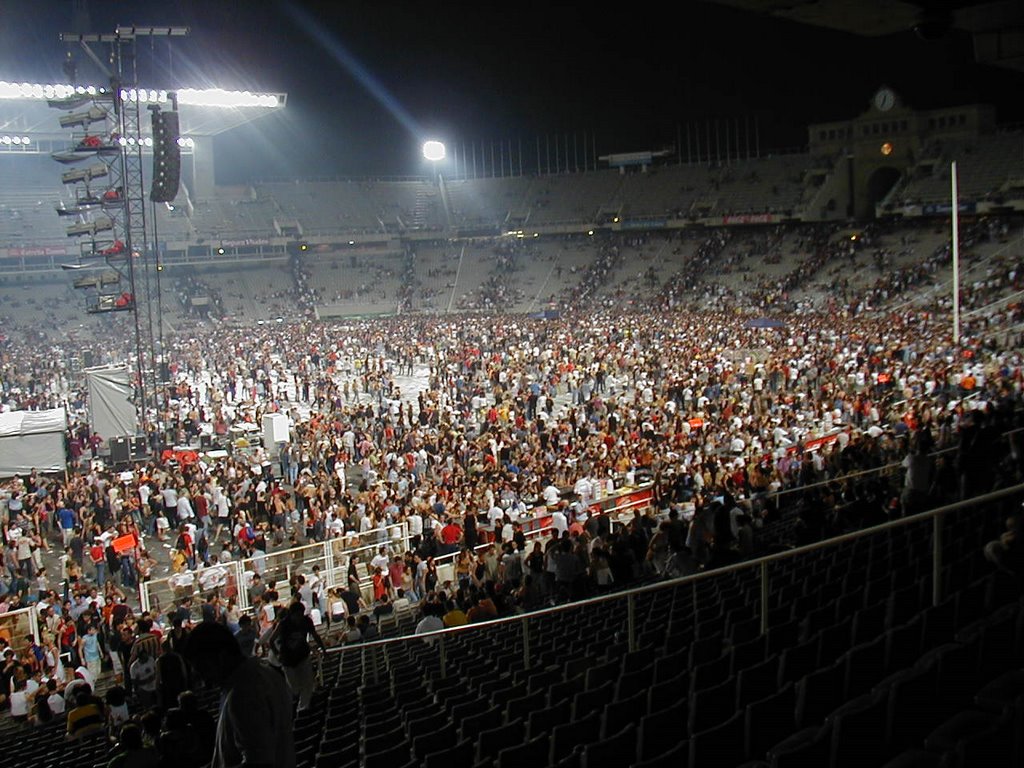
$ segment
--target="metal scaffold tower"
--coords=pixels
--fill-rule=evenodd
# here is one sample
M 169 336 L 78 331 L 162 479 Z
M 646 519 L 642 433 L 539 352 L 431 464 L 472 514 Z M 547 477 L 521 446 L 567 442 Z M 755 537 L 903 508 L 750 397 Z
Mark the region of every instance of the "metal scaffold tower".
M 75 206 L 57 211 L 60 215 L 78 218 L 68 229 L 68 237 L 82 237 L 78 263 L 64 265 L 66 269 L 85 270 L 73 285 L 85 291 L 87 312 L 131 312 L 134 324 L 134 379 L 140 428 L 149 438 L 159 420 L 164 362 L 161 334 L 154 334 L 154 317 L 159 324 L 160 300 L 159 273 L 161 269 L 155 218 L 147 216 L 147 203 L 176 195 L 178 182 L 177 166 L 170 182 L 154 168 L 153 190 L 147 195 L 143 150 L 152 150 L 155 156 L 166 157 L 168 143 L 177 151 L 178 136 L 175 94 L 139 91 L 137 49 L 138 38 L 186 36 L 189 30 L 181 27 L 129 27 L 118 27 L 113 34 L 61 34 L 62 42 L 78 45 L 108 78 L 109 88 L 73 86 L 70 93 L 62 93 L 48 103 L 67 112 L 60 118 L 61 126 L 73 130 L 69 151 L 52 153 L 55 160 L 65 164 L 89 163 L 61 174 L 64 184 L 75 185 Z M 153 112 L 153 135 L 144 136 L 143 115 L 147 111 Z M 160 104 L 170 101 L 172 112 L 161 114 Z M 96 47 L 104 48 L 105 58 L 97 54 Z M 174 123 L 161 118 L 173 113 Z M 96 192 L 97 181 L 104 191 Z

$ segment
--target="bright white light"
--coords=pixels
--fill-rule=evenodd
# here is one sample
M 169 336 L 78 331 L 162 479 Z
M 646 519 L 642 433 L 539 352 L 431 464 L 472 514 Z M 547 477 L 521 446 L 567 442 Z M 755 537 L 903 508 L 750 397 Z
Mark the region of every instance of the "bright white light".
M 223 108 L 257 107 L 274 108 L 281 106 L 281 99 L 277 94 L 230 90 L 214 88 L 210 89 L 182 89 L 177 91 L 179 103 L 184 105 Z M 37 84 L 0 81 L 0 99 L 62 99 L 77 95 L 94 95 L 108 93 L 106 88 L 94 86 L 77 86 L 66 84 Z M 120 94 L 121 100 L 126 102 L 161 103 L 168 101 L 167 90 L 121 89 Z
M 24 145 L 28 145 L 31 143 L 30 138 L 31 137 L 25 136 L 23 137 L 22 138 L 22 144 Z
M 127 146 L 127 142 L 128 143 L 126 138 L 122 136 L 118 138 L 118 143 L 122 146 Z
M 194 148 L 195 144 L 194 139 L 190 138 L 186 138 L 185 141 L 185 145 L 190 148 Z
M 12 137 L 12 143 L 15 145 L 20 145 L 21 143 L 21 137 L 17 136 Z
M 0 137 L 0 142 L 1 142 L 6 145 L 10 145 L 12 142 L 11 136 L 6 136 Z
M 442 142 L 434 140 L 429 140 L 424 143 L 423 148 L 423 156 L 428 160 L 432 162 L 436 162 L 444 159 L 446 155 L 446 151 L 445 146 Z
M 272 94 L 254 94 L 248 91 L 232 91 L 216 88 L 214 89 L 182 89 L 178 91 L 178 102 L 182 105 L 215 107 L 222 108 L 255 107 L 277 107 L 279 103 L 278 95 Z
M 184 147 L 185 145 L 185 139 L 181 137 L 177 138 L 177 143 L 179 147 Z
M 147 147 L 152 147 L 153 145 L 153 139 L 150 137 L 145 137 L 143 140 L 143 144 Z

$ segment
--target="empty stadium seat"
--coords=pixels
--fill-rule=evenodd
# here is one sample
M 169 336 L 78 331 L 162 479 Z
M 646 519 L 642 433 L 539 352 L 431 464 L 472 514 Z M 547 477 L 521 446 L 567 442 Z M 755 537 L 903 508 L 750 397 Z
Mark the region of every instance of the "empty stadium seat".
M 686 720 L 688 710 L 686 700 L 681 700 L 676 705 L 652 712 L 641 720 L 638 736 L 638 758 L 642 761 L 652 760 L 672 750 L 685 740 L 682 725 Z
M 795 714 L 796 702 L 796 691 L 793 683 L 786 683 L 782 688 L 760 700 L 749 703 L 744 710 L 745 722 L 745 752 L 752 758 L 764 758 L 770 748 L 781 741 L 796 730 Z
M 882 690 L 865 694 L 847 702 L 828 715 L 825 725 L 831 729 L 830 768 L 857 768 L 875 763 L 888 752 L 886 734 L 888 691 Z
M 523 766 L 535 766 L 546 765 L 549 757 L 550 745 L 548 733 L 544 733 L 519 745 L 507 747 L 498 752 L 494 768 L 519 768 Z
M 772 747 L 768 753 L 768 761 L 773 768 L 819 768 L 828 764 L 831 750 L 831 735 L 828 727 L 814 726 L 799 730 Z
M 588 744 L 583 747 L 581 759 L 581 768 L 618 768 L 629 764 L 635 759 L 637 742 L 637 727 L 632 723 L 627 723 L 615 733 L 600 740 Z
M 692 734 L 706 730 L 720 724 L 736 713 L 736 677 L 729 677 L 723 683 L 691 692 L 688 725 L 688 733 Z
M 556 726 L 551 732 L 549 764 L 555 765 L 567 757 L 577 746 L 595 742 L 599 739 L 601 728 L 601 719 L 599 711 L 593 711 L 581 719 L 572 719 L 567 723 Z

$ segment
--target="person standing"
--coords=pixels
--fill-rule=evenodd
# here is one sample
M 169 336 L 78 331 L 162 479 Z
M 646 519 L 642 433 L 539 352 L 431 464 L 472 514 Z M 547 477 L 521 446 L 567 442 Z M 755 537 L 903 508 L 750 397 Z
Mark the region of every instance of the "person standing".
M 97 624 L 91 624 L 85 634 L 79 638 L 79 651 L 80 657 L 94 679 L 98 679 L 102 670 L 102 662 L 104 651 L 99 638 Z
M 217 723 L 212 768 L 225 768 L 238 765 L 273 766 L 277 768 L 295 768 L 296 762 L 293 732 L 292 695 L 288 685 L 279 672 L 262 659 L 246 657 L 232 633 L 223 624 L 206 622 L 198 625 L 190 634 L 183 650 L 183 655 L 201 677 L 210 684 L 221 688 L 223 693 Z
M 275 650 L 284 672 L 287 682 L 298 702 L 297 712 L 301 712 L 309 708 L 316 683 L 312 662 L 309 638 L 313 638 L 322 651 L 326 648 L 303 604 L 300 600 L 294 600 L 278 622 L 270 638 L 270 644 Z

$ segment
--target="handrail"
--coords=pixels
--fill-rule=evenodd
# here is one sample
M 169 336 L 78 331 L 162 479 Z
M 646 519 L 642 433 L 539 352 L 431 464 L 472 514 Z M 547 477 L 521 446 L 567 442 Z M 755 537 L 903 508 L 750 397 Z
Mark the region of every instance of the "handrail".
M 623 599 L 631 600 L 636 596 L 684 585 L 755 567 L 764 569 L 771 563 L 796 557 L 896 528 L 928 520 L 937 520 L 949 513 L 1024 493 L 1024 483 L 945 505 L 923 512 L 784 551 L 721 567 L 608 594 L 550 607 L 527 613 L 425 633 L 352 644 L 327 649 L 326 653 L 341 653 L 428 638 L 435 639 L 461 632 L 477 630 L 556 614 Z

